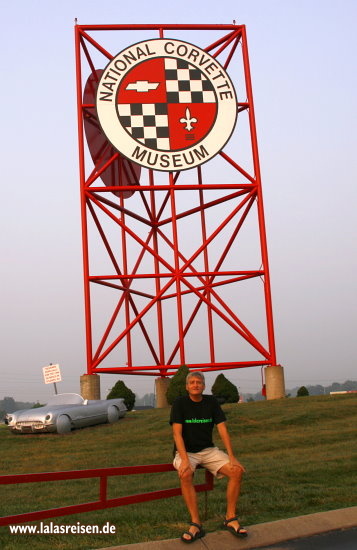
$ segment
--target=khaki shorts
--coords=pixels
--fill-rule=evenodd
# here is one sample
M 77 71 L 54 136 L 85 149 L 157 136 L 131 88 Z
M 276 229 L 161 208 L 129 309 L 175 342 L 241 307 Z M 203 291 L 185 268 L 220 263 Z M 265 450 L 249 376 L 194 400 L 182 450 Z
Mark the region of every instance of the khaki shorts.
M 187 452 L 188 456 L 193 472 L 196 468 L 199 464 L 200 465 L 208 470 L 218 479 L 222 478 L 225 476 L 217 472 L 226 464 L 229 463 L 229 458 L 227 454 L 216 447 L 209 447 L 199 452 L 193 453 Z M 173 462 L 173 466 L 178 470 L 180 466 L 181 462 L 181 457 L 177 451 Z

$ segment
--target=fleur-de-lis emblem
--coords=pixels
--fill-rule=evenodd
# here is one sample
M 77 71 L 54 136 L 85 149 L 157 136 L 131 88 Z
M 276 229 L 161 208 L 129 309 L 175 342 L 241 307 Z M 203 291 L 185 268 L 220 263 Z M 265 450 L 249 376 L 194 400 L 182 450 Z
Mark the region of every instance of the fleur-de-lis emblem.
M 185 114 L 186 118 L 182 117 L 180 120 L 181 123 L 185 124 L 185 128 L 187 131 L 191 131 L 194 128 L 192 124 L 198 122 L 197 118 L 193 117 L 191 117 L 190 109 L 188 108 L 186 108 Z

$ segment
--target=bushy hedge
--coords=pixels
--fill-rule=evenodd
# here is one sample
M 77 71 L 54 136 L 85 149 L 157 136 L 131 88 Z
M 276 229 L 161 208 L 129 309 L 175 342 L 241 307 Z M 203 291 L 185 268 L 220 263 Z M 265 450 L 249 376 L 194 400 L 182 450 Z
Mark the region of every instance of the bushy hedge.
M 107 399 L 124 398 L 124 402 L 126 407 L 128 411 L 132 410 L 135 403 L 135 394 L 127 387 L 123 381 L 119 380 L 114 386 L 108 394 Z
M 169 404 L 172 405 L 176 398 L 180 396 L 187 395 L 186 384 L 186 377 L 189 372 L 187 365 L 182 365 L 171 379 L 168 389 L 166 393 L 166 397 Z
M 223 374 L 219 374 L 216 379 L 213 385 L 211 390 L 213 395 L 218 399 L 227 403 L 235 403 L 239 401 L 239 393 L 237 387 L 226 378 Z
M 301 386 L 298 390 L 297 393 L 297 397 L 305 396 L 309 396 L 309 392 L 307 388 L 305 386 Z

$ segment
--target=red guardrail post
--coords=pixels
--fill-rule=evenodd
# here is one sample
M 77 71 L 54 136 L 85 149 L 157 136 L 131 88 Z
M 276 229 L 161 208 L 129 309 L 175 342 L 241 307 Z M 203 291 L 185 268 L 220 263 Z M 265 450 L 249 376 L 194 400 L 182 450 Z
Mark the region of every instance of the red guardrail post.
M 179 487 L 119 497 L 107 500 L 107 481 L 109 477 L 150 473 L 157 473 L 174 471 L 173 465 L 171 464 L 159 464 L 139 466 L 134 466 L 67 471 L 26 474 L 20 474 L 0 476 L 0 485 L 15 485 L 25 483 L 35 483 L 64 480 L 99 478 L 100 482 L 99 491 L 99 500 L 97 501 L 38 511 L 0 517 L 0 526 L 27 522 L 46 519 L 109 508 L 122 506 L 130 504 L 144 502 L 177 496 L 181 494 L 181 490 Z M 205 483 L 194 485 L 197 492 L 206 491 L 206 517 L 207 515 L 207 491 L 213 490 L 213 475 L 207 471 L 205 473 Z
M 107 476 L 101 476 L 100 479 L 100 501 L 102 502 L 106 502 L 107 498 Z

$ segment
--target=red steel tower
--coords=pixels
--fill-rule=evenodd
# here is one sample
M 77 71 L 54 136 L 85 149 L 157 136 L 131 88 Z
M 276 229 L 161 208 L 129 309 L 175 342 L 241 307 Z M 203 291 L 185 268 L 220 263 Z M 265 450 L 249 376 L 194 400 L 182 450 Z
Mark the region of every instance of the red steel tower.
M 268 259 L 259 160 L 246 33 L 244 25 L 75 25 L 79 155 L 83 248 L 87 360 L 87 375 L 111 373 L 166 377 L 173 374 L 184 363 L 192 370 L 213 371 L 250 367 L 276 366 L 276 358 Z M 187 68 L 200 75 L 200 90 L 224 100 L 228 98 L 228 88 L 233 82 L 236 123 L 226 123 L 220 117 L 221 105 L 198 105 L 184 95 L 181 104 L 169 105 L 168 125 L 173 111 L 179 126 L 185 129 L 185 140 L 196 140 L 196 148 L 174 140 L 161 128 L 156 132 L 154 146 L 150 128 L 140 135 L 134 121 L 139 116 L 150 118 L 146 100 L 136 100 L 135 110 L 144 102 L 144 113 L 126 112 L 119 99 L 136 93 L 143 98 L 160 90 L 159 66 L 166 55 L 184 75 Z M 200 141 L 213 123 L 223 142 L 216 154 L 209 155 L 210 141 Z M 109 133 L 105 109 L 112 109 L 125 128 Z M 130 140 L 138 140 L 130 159 Z M 165 54 L 154 53 L 156 47 L 165 47 Z M 200 121 L 203 134 L 198 137 L 199 125 Z

